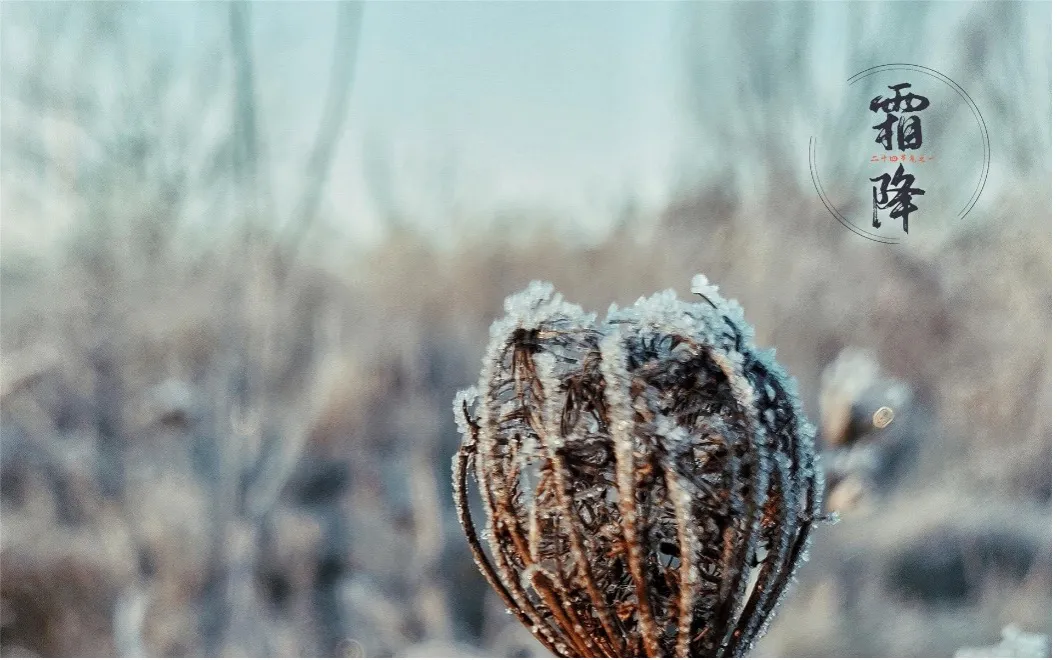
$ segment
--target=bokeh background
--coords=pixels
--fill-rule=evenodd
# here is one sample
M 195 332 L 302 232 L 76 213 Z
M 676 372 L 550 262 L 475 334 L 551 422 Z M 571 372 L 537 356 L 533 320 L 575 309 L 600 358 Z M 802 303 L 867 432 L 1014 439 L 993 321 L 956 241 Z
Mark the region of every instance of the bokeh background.
M 1048 636 L 1051 625 L 1051 8 L 1044 2 L 846 3 L 4 3 L 0 7 L 0 353 L 0 653 L 7 655 L 540 655 L 543 649 L 511 618 L 476 571 L 455 519 L 450 493 L 450 458 L 458 443 L 450 406 L 454 392 L 476 380 L 490 321 L 501 315 L 502 300 L 534 279 L 551 280 L 568 298 L 599 310 L 667 287 L 688 295 L 691 276 L 700 271 L 743 304 L 758 336 L 797 379 L 832 472 L 829 504 L 844 520 L 819 532 L 808 565 L 757 653 L 767 655 L 952 655 L 960 649 L 993 646 L 1007 624 Z M 982 199 L 966 220 L 916 224 L 909 239 L 893 246 L 868 242 L 839 226 L 816 197 L 807 168 L 807 142 L 853 72 L 892 60 L 926 64 L 955 78 L 980 106 L 992 139 L 991 173 Z M 895 422 L 878 431 L 868 421 L 881 404 L 895 408 Z

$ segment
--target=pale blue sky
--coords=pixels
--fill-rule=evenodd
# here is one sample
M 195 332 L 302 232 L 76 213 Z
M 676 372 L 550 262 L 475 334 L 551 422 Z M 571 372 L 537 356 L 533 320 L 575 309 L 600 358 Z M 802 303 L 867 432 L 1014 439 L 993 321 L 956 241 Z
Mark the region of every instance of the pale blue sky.
M 812 194 L 802 152 L 828 111 L 845 112 L 841 99 L 848 74 L 893 59 L 923 63 L 947 72 L 968 89 L 995 132 L 991 190 L 1048 166 L 1049 142 L 1039 140 L 1049 122 L 1049 4 L 1043 3 L 963 2 L 781 2 L 370 2 L 365 7 L 353 97 L 323 207 L 324 216 L 345 234 L 370 241 L 385 234 L 371 181 L 376 156 L 388 163 L 394 196 L 411 222 L 441 231 L 453 221 L 513 210 L 556 220 L 559 230 L 600 234 L 629 199 L 648 214 L 664 205 L 674 187 L 688 182 L 727 181 L 740 197 L 759 195 L 772 173 L 763 168 L 769 159 L 795 168 L 783 174 Z M 304 165 L 318 124 L 330 70 L 337 5 L 330 2 L 252 2 L 250 8 L 258 91 L 273 194 L 281 218 L 288 214 L 303 181 Z M 57 43 L 60 55 L 47 77 L 59 88 L 88 88 L 101 93 L 136 94 L 121 81 L 136 72 L 102 73 L 81 66 L 80 42 L 106 46 L 108 35 L 88 28 L 90 11 L 111 9 L 128 34 L 134 69 L 167 58 L 188 75 L 182 99 L 208 98 L 209 85 L 227 95 L 231 90 L 225 2 L 161 2 L 117 4 L 80 3 Z M 40 51 L 35 41 L 64 6 L 60 3 L 4 3 L 5 75 L 34 72 Z M 18 86 L 5 85 L 9 131 L 46 127 L 27 105 L 25 120 L 13 120 Z M 212 124 L 179 101 L 171 111 L 200 124 L 203 135 Z M 208 68 L 219 72 L 213 83 L 196 82 Z
M 337 175 L 355 179 L 359 163 L 355 153 L 367 138 L 383 149 L 391 147 L 409 188 L 430 190 L 435 167 L 452 166 L 461 202 L 484 210 L 496 205 L 553 205 L 555 212 L 569 206 L 580 217 L 619 191 L 661 201 L 668 181 L 678 128 L 672 20 L 674 5 L 663 3 L 533 3 L 409 2 L 368 4 L 365 13 L 350 125 Z M 329 20 L 334 8 L 320 3 L 304 14 L 299 6 L 278 4 L 254 6 L 263 44 L 288 42 L 291 46 L 274 52 L 276 78 L 261 81 L 264 95 L 301 97 L 308 109 L 318 103 L 317 81 L 303 71 L 325 68 L 329 55 L 321 39 L 311 37 Z M 419 199 L 419 213 L 442 212 L 427 193 Z M 297 119 L 275 116 L 276 126 Z M 598 215 L 611 213 L 611 208 L 597 208 Z M 267 62 L 266 47 L 258 51 Z
M 674 22 L 679 7 L 671 3 L 425 2 L 368 2 L 364 12 L 354 92 L 346 130 L 337 157 L 329 203 L 355 215 L 354 233 L 373 236 L 377 226 L 360 180 L 364 147 L 391 159 L 400 176 L 398 191 L 422 223 L 431 223 L 453 203 L 472 213 L 500 207 L 534 207 L 569 215 L 588 228 L 612 215 L 610 200 L 635 195 L 643 204 L 661 203 L 666 196 L 680 129 Z M 283 179 L 297 177 L 314 134 L 329 72 L 336 5 L 325 2 L 258 2 L 251 7 L 259 90 L 280 207 L 284 202 Z M 166 3 L 144 7 L 143 27 L 183 49 L 192 49 L 223 26 L 223 6 L 211 3 Z M 445 179 L 436 174 L 444 166 L 452 170 Z

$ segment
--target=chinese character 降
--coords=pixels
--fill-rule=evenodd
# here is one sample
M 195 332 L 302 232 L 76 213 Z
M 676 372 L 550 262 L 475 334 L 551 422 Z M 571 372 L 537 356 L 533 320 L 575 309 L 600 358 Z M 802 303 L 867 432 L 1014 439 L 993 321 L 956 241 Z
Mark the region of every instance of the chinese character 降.
M 910 213 L 919 209 L 912 201 L 913 196 L 926 194 L 923 189 L 913 187 L 915 179 L 913 175 L 906 173 L 901 163 L 892 175 L 883 174 L 876 178 L 871 178 L 871 182 L 880 182 L 880 186 L 873 186 L 873 227 L 877 228 L 881 226 L 877 213 L 878 209 L 891 209 L 889 216 L 894 219 L 902 219 L 904 232 L 908 233 L 908 220 Z

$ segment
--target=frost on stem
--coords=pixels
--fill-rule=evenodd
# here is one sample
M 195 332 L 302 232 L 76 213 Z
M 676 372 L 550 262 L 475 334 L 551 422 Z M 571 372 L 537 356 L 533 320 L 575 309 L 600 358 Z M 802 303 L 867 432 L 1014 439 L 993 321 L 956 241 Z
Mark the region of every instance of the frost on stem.
M 479 568 L 510 609 L 552 653 L 565 656 L 740 656 L 748 653 L 765 628 L 799 564 L 806 558 L 810 531 L 821 518 L 821 473 L 814 447 L 814 428 L 806 421 L 792 382 L 769 351 L 756 350 L 741 308 L 699 274 L 691 286 L 699 301 L 681 302 L 673 291 L 661 292 L 623 309 L 613 306 L 602 323 L 561 298 L 550 284 L 537 282 L 505 301 L 506 316 L 493 324 L 478 386 L 459 392 L 453 409 L 463 441 L 454 461 L 454 490 L 459 517 Z M 485 516 L 479 531 L 470 516 L 468 475 L 474 475 Z

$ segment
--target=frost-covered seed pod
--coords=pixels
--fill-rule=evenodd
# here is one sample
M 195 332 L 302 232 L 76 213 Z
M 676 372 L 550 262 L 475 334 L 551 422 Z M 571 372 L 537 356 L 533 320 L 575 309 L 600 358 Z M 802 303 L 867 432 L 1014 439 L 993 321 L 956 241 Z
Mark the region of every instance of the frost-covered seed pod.
M 505 302 L 506 316 L 493 324 L 479 384 L 456 395 L 455 416 L 464 440 L 453 462 L 455 497 L 460 520 L 482 573 L 516 616 L 555 654 L 582 656 L 741 656 L 752 648 L 805 555 L 811 530 L 820 517 L 821 473 L 814 447 L 814 428 L 806 422 L 792 382 L 768 351 L 757 350 L 739 304 L 724 298 L 699 274 L 691 286 L 701 301 L 681 302 L 673 291 L 661 292 L 621 310 L 613 306 L 604 322 L 561 299 L 551 285 L 537 282 Z M 468 475 L 476 480 L 485 516 L 480 534 L 470 516 Z

